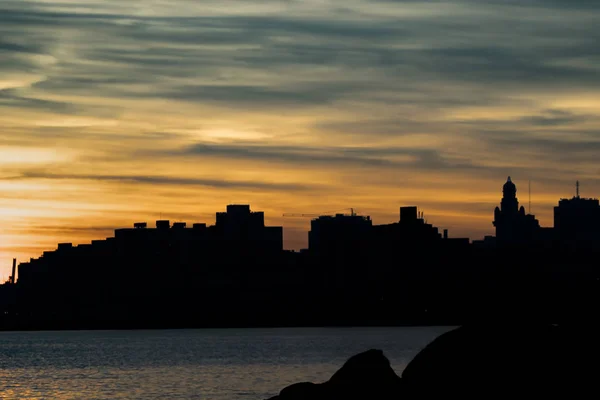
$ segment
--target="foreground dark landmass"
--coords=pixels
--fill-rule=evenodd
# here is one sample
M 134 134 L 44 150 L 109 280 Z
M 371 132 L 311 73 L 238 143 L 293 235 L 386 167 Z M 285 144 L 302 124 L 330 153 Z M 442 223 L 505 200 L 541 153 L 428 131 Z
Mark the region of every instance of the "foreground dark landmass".
M 542 325 L 524 323 L 506 325 L 466 325 L 441 335 L 415 356 L 402 373 L 401 377 L 396 374 L 382 351 L 373 349 L 352 357 L 325 383 L 300 382 L 283 389 L 279 394 L 269 400 L 369 400 L 452 398 L 596 398 L 598 394 L 597 380 L 600 373 L 598 337 L 599 332 L 595 327 Z

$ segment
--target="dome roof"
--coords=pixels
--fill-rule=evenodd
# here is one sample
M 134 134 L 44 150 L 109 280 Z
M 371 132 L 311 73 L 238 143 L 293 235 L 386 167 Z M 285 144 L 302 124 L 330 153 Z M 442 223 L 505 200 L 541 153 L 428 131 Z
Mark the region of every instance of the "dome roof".
M 516 185 L 514 184 L 509 176 L 506 183 L 503 186 L 503 197 L 506 198 L 516 198 L 516 191 L 517 193 Z

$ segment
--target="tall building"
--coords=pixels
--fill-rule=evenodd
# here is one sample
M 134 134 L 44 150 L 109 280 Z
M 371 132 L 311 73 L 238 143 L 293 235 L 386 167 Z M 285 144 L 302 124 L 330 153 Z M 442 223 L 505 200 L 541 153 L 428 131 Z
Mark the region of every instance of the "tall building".
M 554 228 L 559 239 L 563 242 L 568 242 L 582 244 L 600 241 L 600 203 L 598 199 L 586 198 L 580 197 L 579 192 L 579 182 L 577 182 L 577 188 L 576 195 L 569 199 L 561 199 L 556 207 L 554 207 Z
M 540 226 L 539 222 L 534 215 L 526 214 L 524 207 L 519 205 L 516 186 L 512 181 L 510 175 L 503 187 L 503 196 L 500 206 L 495 208 L 493 225 L 496 227 L 496 238 L 498 245 L 519 244 L 525 244 L 536 239 L 540 230 Z
M 264 212 L 252 212 L 249 205 L 243 205 L 233 204 L 227 206 L 227 212 L 218 212 L 216 215 L 216 223 L 214 227 L 216 239 L 223 240 L 227 243 L 236 242 L 246 242 L 251 245 L 253 249 L 262 251 L 273 252 L 283 252 L 283 228 L 279 226 L 270 227 L 265 225 L 264 216 Z
M 426 223 L 422 212 L 415 206 L 405 206 L 400 208 L 399 221 L 394 223 L 374 226 L 374 242 L 379 248 L 378 252 L 397 250 L 408 252 L 414 250 L 415 246 L 422 247 L 430 247 L 439 244 L 442 238 L 438 228 L 430 224 Z
M 339 252 L 342 248 L 345 250 L 355 250 L 365 245 L 368 241 L 372 226 L 372 221 L 369 216 L 351 215 L 338 214 L 334 216 L 321 216 L 311 221 L 311 229 L 309 232 L 309 251 L 317 253 L 332 252 Z
M 309 252 L 314 262 L 310 267 L 312 278 L 327 290 L 350 291 L 364 283 L 369 269 L 367 263 L 370 253 L 370 240 L 372 228 L 372 219 L 368 216 L 361 216 L 353 213 L 349 215 L 341 214 L 321 216 L 311 221 L 311 228 L 309 232 Z

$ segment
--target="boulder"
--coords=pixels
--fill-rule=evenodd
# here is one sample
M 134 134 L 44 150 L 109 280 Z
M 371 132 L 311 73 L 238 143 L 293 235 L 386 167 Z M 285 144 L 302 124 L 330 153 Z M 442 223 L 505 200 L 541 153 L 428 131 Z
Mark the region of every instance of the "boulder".
M 570 399 L 577 393 L 584 393 L 588 390 L 598 391 L 594 387 L 599 372 L 595 340 L 590 341 L 590 336 L 581 331 L 550 325 L 490 325 L 464 326 L 441 335 L 415 356 L 402 373 L 403 389 L 403 398 L 416 399 L 428 399 L 437 396 L 456 398 L 484 398 L 488 397 L 527 398 L 555 397 L 560 394 Z
M 302 383 L 289 386 L 271 400 L 372 400 L 454 398 L 552 398 L 559 397 L 570 399 L 598 397 L 597 381 L 600 376 L 600 350 L 598 345 L 600 332 L 595 326 L 583 327 L 520 323 L 466 325 L 440 335 L 417 354 L 398 378 L 382 350 L 370 350 L 352 357 L 326 383 Z
M 289 386 L 283 389 L 278 397 L 274 399 L 295 400 L 315 399 L 315 400 L 323 398 L 323 389 L 321 385 L 309 382 L 301 382 Z
M 379 400 L 386 400 L 397 399 L 400 394 L 401 386 L 401 379 L 393 370 L 388 359 L 381 350 L 372 349 L 356 355 L 347 360 L 345 364 L 326 382 L 317 384 L 306 382 L 291 385 L 282 390 L 279 395 L 269 400 L 362 400 L 368 399 Z

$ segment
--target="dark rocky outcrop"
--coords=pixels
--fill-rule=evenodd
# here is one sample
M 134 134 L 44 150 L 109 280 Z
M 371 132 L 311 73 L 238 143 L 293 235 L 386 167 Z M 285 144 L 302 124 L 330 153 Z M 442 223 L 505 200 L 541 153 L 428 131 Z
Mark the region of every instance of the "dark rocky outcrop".
M 355 400 L 377 399 L 386 400 L 397 399 L 401 390 L 401 380 L 391 367 L 390 363 L 381 350 L 372 349 L 352 357 L 326 382 L 317 384 L 306 382 L 291 385 L 281 391 L 279 395 L 269 400 Z
M 589 327 L 520 324 L 504 325 L 483 324 L 474 326 L 462 326 L 439 336 L 414 357 L 402 374 L 401 378 L 397 376 L 381 350 L 370 350 L 350 358 L 339 371 L 335 373 L 329 381 L 320 384 L 302 383 L 287 387 L 271 400 L 367 400 L 453 398 L 569 398 L 596 398 L 598 394 L 597 382 L 600 376 L 600 352 L 597 344 L 600 337 L 597 329 Z
M 596 392 L 594 385 L 598 378 L 598 348 L 591 329 L 579 329 L 549 325 L 488 325 L 464 326 L 443 334 L 423 349 L 408 365 L 402 374 L 403 388 L 403 397 L 424 399 L 442 395 L 473 398 L 486 398 L 500 396 L 532 398 L 555 397 L 559 394 L 573 399 L 576 393 Z

